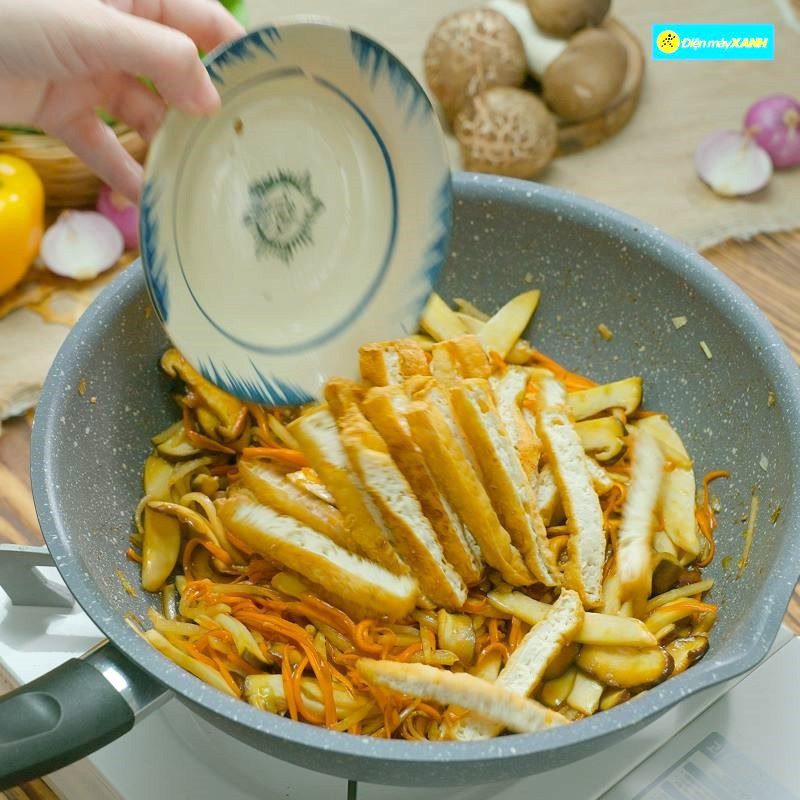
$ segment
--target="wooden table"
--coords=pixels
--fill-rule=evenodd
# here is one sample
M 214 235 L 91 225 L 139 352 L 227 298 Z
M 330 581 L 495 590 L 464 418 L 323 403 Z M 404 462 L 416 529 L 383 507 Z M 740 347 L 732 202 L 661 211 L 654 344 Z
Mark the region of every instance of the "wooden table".
M 771 320 L 800 363 L 800 231 L 781 234 L 761 235 L 748 242 L 729 242 L 711 249 L 704 254 L 743 288 L 758 304 Z M 20 418 L 4 424 L 0 444 L 0 541 L 24 544 L 42 543 L 30 495 L 29 462 L 30 426 L 28 418 Z M 38 780 L 0 794 L 0 800 L 56 800 L 56 796 L 43 781 Z M 785 622 L 796 633 L 800 634 L 800 583 L 786 613 Z

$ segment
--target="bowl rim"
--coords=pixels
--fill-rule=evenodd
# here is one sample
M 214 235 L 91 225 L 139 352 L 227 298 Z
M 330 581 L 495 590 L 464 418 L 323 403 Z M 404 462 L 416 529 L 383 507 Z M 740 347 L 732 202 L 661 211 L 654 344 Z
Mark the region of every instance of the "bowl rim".
M 351 773 L 354 763 L 371 762 L 373 771 L 380 763 L 429 764 L 512 761 L 590 743 L 625 729 L 635 730 L 689 695 L 747 672 L 765 657 L 780 626 L 785 607 L 800 574 L 800 537 L 788 537 L 782 553 L 791 570 L 782 572 L 777 563 L 764 580 L 773 599 L 751 625 L 736 652 L 723 661 L 705 659 L 691 669 L 610 710 L 569 725 L 532 734 L 516 734 L 481 742 L 417 742 L 374 739 L 336 732 L 262 712 L 207 685 L 175 665 L 139 638 L 116 612 L 109 616 L 107 603 L 83 573 L 80 561 L 71 552 L 69 535 L 56 511 L 59 503 L 51 474 L 50 458 L 64 385 L 74 383 L 76 354 L 86 333 L 101 325 L 110 306 L 124 306 L 143 289 L 144 278 L 137 262 L 112 282 L 72 329 L 53 363 L 44 386 L 33 427 L 31 454 L 31 474 L 35 504 L 44 537 L 65 582 L 83 609 L 108 638 L 134 662 L 185 701 L 214 717 L 223 718 L 255 736 L 265 735 L 297 747 L 297 756 L 279 756 L 303 764 L 300 750 L 314 748 L 329 757 L 345 759 Z M 789 447 L 793 476 L 800 472 L 800 371 L 785 344 L 757 306 L 737 285 L 695 251 L 648 224 L 582 196 L 543 185 L 512 179 L 457 172 L 453 181 L 456 198 L 496 201 L 499 193 L 541 212 L 561 213 L 606 236 L 610 228 L 628 243 L 649 241 L 675 257 L 661 260 L 662 267 L 700 293 L 761 347 L 765 371 L 770 375 L 781 398 L 779 409 L 791 432 L 784 446 Z M 788 529 L 800 529 L 800 491 L 796 482 L 783 513 Z M 323 761 L 311 768 L 337 773 L 336 766 Z M 737 317 L 725 312 L 724 302 L 735 305 Z
M 309 77 L 341 98 L 362 121 L 374 139 L 386 170 L 385 181 L 392 208 L 382 252 L 376 259 L 355 299 L 336 304 L 338 311 L 326 326 L 294 341 L 277 344 L 262 341 L 231 328 L 228 317 L 207 307 L 181 255 L 180 238 L 176 231 L 178 190 L 193 148 L 192 144 L 208 121 L 190 120 L 173 110 L 150 148 L 144 166 L 139 233 L 146 286 L 156 313 L 171 340 L 183 348 L 187 360 L 205 377 L 245 400 L 270 405 L 297 405 L 310 402 L 319 386 L 320 362 L 336 352 L 330 343 L 351 337 L 360 327 L 386 318 L 387 286 L 400 283 L 404 290 L 416 289 L 409 303 L 399 308 L 393 324 L 398 336 L 418 315 L 446 260 L 452 225 L 453 193 L 446 142 L 434 106 L 420 81 L 390 48 L 359 28 L 322 15 L 294 14 L 271 23 L 253 27 L 236 39 L 220 44 L 202 60 L 222 98 L 242 87 L 222 74 L 229 65 L 252 60 L 278 67 L 276 74 L 289 71 Z M 340 84 L 327 80 L 324 72 L 310 70 L 307 48 L 294 58 L 281 54 L 280 43 L 306 31 L 319 32 L 322 50 L 337 56 L 346 38 L 353 54 Z M 415 174 L 413 206 L 427 210 L 421 217 L 410 212 L 409 181 L 402 178 L 405 165 L 429 159 L 428 169 Z M 359 99 L 380 97 L 383 91 L 391 91 L 394 100 L 365 111 Z M 181 153 L 176 147 L 187 124 L 189 137 Z M 286 174 L 302 179 L 302 173 L 287 169 Z M 203 334 L 204 344 L 197 347 L 197 330 Z M 399 136 L 395 130 L 405 124 L 405 136 Z M 164 176 L 158 169 L 174 163 Z M 284 174 L 278 166 L 268 176 Z M 337 267 L 330 276 L 343 272 Z

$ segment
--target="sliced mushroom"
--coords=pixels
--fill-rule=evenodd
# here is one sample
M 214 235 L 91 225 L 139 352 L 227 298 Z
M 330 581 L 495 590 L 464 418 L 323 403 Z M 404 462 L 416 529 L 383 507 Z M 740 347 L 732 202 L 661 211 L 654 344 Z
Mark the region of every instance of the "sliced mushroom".
M 555 153 L 557 142 L 556 122 L 545 106 L 534 94 L 516 88 L 498 87 L 483 92 L 474 98 L 458 115 L 455 122 L 455 134 L 460 144 L 464 168 L 469 171 L 484 172 L 520 178 L 530 178 L 541 172 L 551 161 Z
M 673 670 L 673 659 L 665 649 L 660 647 L 643 648 L 590 645 L 584 645 L 576 659 L 576 664 L 603 684 L 618 688 L 630 688 L 655 684 L 669 677 Z
M 426 80 L 431 90 L 439 101 L 447 120 L 451 122 L 467 101 L 485 89 L 497 86 L 521 86 L 527 74 L 527 63 L 522 40 L 513 25 L 499 12 L 486 8 L 478 8 L 455 13 L 443 19 L 430 37 L 424 55 L 424 65 Z
M 541 30 L 551 35 L 566 38 L 578 31 L 590 26 L 595 26 L 601 23 L 607 14 L 611 4 L 611 0 L 527 0 L 527 4 L 534 21 Z
M 624 81 L 627 67 L 627 53 L 623 44 L 612 34 L 600 29 L 588 29 L 576 34 L 569 42 L 565 50 L 547 67 L 542 76 L 543 96 L 549 107 L 565 120 L 577 121 L 594 117 L 606 110 L 617 95 Z
M 677 674 L 684 671 L 702 658 L 708 650 L 709 643 L 707 637 L 703 635 L 696 635 L 687 637 L 676 639 L 666 645 L 666 649 L 670 654 L 674 661 L 674 673 Z

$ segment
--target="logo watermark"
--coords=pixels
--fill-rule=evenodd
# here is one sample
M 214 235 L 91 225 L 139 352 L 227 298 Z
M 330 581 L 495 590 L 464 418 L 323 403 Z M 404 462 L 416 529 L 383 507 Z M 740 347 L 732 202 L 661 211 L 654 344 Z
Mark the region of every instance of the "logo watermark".
M 774 60 L 775 53 L 774 28 L 773 24 L 658 24 L 652 26 L 652 39 L 651 56 L 655 60 Z

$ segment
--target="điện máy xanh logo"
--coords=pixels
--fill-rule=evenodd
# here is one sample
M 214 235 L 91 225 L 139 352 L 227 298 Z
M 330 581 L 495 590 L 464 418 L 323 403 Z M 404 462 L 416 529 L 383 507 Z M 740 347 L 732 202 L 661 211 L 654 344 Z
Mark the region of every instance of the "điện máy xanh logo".
M 754 24 L 656 24 L 652 26 L 652 40 L 651 55 L 654 60 L 773 60 L 775 56 L 774 26 L 770 24 L 752 23 Z

